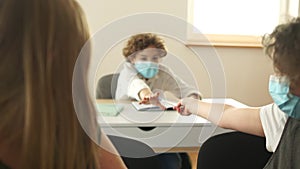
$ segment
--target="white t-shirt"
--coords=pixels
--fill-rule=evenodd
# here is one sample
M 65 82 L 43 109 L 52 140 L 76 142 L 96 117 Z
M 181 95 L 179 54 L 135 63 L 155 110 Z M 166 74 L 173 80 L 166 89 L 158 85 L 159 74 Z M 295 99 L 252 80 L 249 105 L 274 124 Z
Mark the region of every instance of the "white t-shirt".
M 281 111 L 277 105 L 273 103 L 262 107 L 260 110 L 260 117 L 262 124 L 262 125 L 266 139 L 266 147 L 269 152 L 275 152 L 276 149 L 281 138 L 282 133 L 288 118 L 288 117 L 285 113 Z
M 116 91 L 116 99 L 128 99 L 133 98 L 137 100 L 141 100 L 138 95 L 141 90 L 145 88 L 149 88 L 153 92 L 163 92 L 167 91 L 171 93 L 178 98 L 186 97 L 192 94 L 196 94 L 201 96 L 200 92 L 186 83 L 181 79 L 167 67 L 159 63 L 159 71 L 156 76 L 152 78 L 147 80 L 140 75 L 136 70 L 132 64 L 126 61 L 122 70 L 121 70 Z

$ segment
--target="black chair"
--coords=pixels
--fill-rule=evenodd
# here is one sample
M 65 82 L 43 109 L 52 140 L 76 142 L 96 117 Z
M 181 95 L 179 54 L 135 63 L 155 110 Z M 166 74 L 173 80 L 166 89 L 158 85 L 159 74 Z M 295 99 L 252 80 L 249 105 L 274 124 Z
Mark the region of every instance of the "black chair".
M 158 158 L 152 148 L 145 144 L 141 142 L 134 140 L 126 138 L 116 136 L 108 135 L 109 138 L 121 156 L 124 162 L 128 169 L 160 169 Z M 100 78 L 97 84 L 96 93 L 96 98 L 99 99 L 114 99 L 118 80 L 119 76 L 119 74 L 108 74 Z M 143 158 L 139 158 L 136 156 L 140 154 Z
M 118 79 L 119 77 L 119 73 L 115 73 L 117 74 L 110 74 L 102 76 L 98 81 L 96 91 L 96 99 L 114 99 L 115 97 L 116 90 L 117 86 Z

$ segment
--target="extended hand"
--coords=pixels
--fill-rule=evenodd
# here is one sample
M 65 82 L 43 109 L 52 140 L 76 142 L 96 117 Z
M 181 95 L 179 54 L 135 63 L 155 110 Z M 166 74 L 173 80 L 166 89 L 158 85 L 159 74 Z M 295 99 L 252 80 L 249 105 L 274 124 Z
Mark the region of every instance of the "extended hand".
M 198 108 L 199 104 L 198 106 L 199 100 L 197 99 L 189 98 L 185 98 L 181 100 L 180 100 L 176 106 L 173 108 L 180 114 L 186 116 L 193 114 L 197 114 L 198 110 Z
M 165 107 L 165 106 L 160 103 L 159 94 L 160 93 L 153 93 L 155 94 L 150 94 L 144 97 L 143 100 L 142 100 L 138 103 L 143 104 L 152 104 L 158 106 L 163 110 L 167 109 Z

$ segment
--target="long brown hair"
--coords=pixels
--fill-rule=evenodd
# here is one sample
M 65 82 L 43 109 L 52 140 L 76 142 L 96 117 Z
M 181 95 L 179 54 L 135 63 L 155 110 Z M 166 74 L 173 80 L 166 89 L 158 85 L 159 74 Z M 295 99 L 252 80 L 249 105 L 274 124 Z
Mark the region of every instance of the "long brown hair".
M 8 145 L 20 145 L 22 153 L 21 157 L 23 168 L 28 169 L 40 168 L 47 169 L 68 169 L 99 168 L 96 144 L 92 142 L 81 127 L 75 114 L 72 98 L 72 78 L 74 65 L 81 49 L 89 37 L 88 29 L 81 9 L 75 0 L 1 0 L 0 5 L 0 95 L 0 140 Z M 94 113 L 90 113 L 91 125 L 95 125 L 92 121 Z M 83 65 L 84 69 L 82 75 L 84 75 L 86 70 L 87 65 Z M 89 97 L 83 99 L 89 102 Z M 82 90 L 86 90 L 85 86 Z

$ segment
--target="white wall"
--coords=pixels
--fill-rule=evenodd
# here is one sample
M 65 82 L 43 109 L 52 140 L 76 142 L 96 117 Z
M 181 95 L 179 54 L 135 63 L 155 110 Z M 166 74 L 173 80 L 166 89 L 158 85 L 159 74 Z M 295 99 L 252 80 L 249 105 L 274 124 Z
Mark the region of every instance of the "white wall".
M 268 94 L 268 76 L 273 72 L 270 60 L 263 54 L 262 48 L 245 48 L 223 47 L 215 47 L 216 50 L 223 64 L 226 81 L 226 89 L 227 97 L 230 97 L 252 106 L 259 106 L 272 102 Z M 128 0 L 124 1 L 120 0 L 79 0 L 86 13 L 92 34 L 96 33 L 99 29 L 115 20 L 129 15 L 146 12 L 158 12 L 172 15 L 186 20 L 187 12 L 187 0 L 153 0 L 149 1 L 141 0 Z M 205 97 L 211 97 L 212 91 L 209 75 L 201 62 L 185 45 L 171 38 L 165 37 L 167 47 L 170 52 L 178 57 L 178 59 L 182 59 L 189 68 L 195 75 L 199 90 L 203 93 Z M 110 73 L 115 71 L 123 60 L 121 51 L 125 41 L 120 41 L 112 47 L 100 64 L 96 77 L 98 79 L 101 75 Z M 204 52 L 211 50 L 207 47 L 199 46 L 197 48 Z M 182 75 L 178 72 L 185 80 L 190 81 L 189 77 Z M 172 65 L 171 59 L 166 57 L 166 62 Z M 173 65 L 175 71 L 177 65 Z M 122 31 L 121 26 L 119 31 Z

